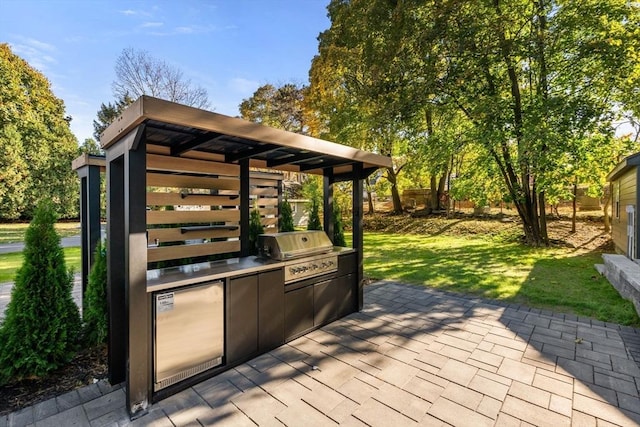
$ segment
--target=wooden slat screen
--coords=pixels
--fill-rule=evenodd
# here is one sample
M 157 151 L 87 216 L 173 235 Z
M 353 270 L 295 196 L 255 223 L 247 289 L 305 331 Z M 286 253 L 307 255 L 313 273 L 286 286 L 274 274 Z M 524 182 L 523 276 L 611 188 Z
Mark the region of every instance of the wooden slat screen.
M 222 163 L 220 155 L 190 152 L 181 157 L 171 157 L 166 147 L 149 145 L 147 149 L 147 208 L 148 263 L 154 268 L 235 256 L 240 250 L 240 194 L 239 165 Z M 251 171 L 250 176 L 250 187 L 251 209 L 257 204 L 260 210 L 265 232 L 276 232 L 278 228 L 278 197 L 282 176 L 278 174 Z
M 278 195 L 282 177 L 278 175 L 259 172 L 255 172 L 251 175 L 250 186 L 250 195 L 252 203 L 252 209 L 257 205 L 261 214 L 262 224 L 266 233 L 274 233 L 278 231 Z

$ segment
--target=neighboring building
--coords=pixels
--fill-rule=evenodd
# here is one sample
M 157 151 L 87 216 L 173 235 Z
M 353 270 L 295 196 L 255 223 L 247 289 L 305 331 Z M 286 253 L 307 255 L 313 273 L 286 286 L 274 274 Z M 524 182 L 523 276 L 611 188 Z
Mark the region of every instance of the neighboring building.
M 625 254 L 629 258 L 634 259 L 638 258 L 638 222 L 636 217 L 637 203 L 640 198 L 638 192 L 640 190 L 638 168 L 640 164 L 640 152 L 627 157 L 622 161 L 608 174 L 607 179 L 611 184 L 612 206 L 612 218 L 611 222 L 612 238 L 617 252 Z

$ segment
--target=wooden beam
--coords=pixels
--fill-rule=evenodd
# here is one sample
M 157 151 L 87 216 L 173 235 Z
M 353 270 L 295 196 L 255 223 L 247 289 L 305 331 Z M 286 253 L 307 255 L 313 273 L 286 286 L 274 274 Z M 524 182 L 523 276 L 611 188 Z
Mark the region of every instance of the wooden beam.
M 147 262 L 153 262 L 184 258 L 188 258 L 218 254 L 238 252 L 240 249 L 240 240 L 224 241 L 190 245 L 168 246 L 147 249 Z
M 240 186 L 239 178 L 219 178 L 199 177 L 184 175 L 161 174 L 155 173 L 147 173 L 147 185 L 158 187 L 185 188 L 215 189 L 222 190 L 239 190 Z
M 236 209 L 228 209 L 226 210 L 192 211 L 147 211 L 147 224 L 172 224 L 195 223 L 220 222 L 236 222 L 240 221 L 240 211 Z

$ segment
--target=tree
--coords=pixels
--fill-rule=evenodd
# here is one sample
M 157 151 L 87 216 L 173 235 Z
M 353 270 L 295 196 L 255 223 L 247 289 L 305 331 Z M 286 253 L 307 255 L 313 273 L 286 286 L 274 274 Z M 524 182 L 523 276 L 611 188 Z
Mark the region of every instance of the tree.
M 321 99 L 329 99 L 329 118 L 340 102 L 352 107 L 357 113 L 352 120 L 365 122 L 381 136 L 378 152 L 398 156 L 392 144 L 415 129 L 416 117 L 444 106 L 456 107 L 472 125 L 481 147 L 493 160 L 522 220 L 526 241 L 534 246 L 547 244 L 545 208 L 546 193 L 555 182 L 559 163 L 588 135 L 607 132 L 616 112 L 616 97 L 633 111 L 635 98 L 618 94 L 630 92 L 628 75 L 636 83 L 637 53 L 640 49 L 637 25 L 640 10 L 621 0 L 553 1 L 497 0 L 493 2 L 452 0 L 433 2 L 389 2 L 385 0 L 333 0 L 328 8 L 332 27 L 320 35 L 319 54 L 312 67 L 312 91 L 317 80 Z M 426 145 L 432 150 L 438 140 L 438 128 L 427 130 Z M 323 72 L 313 72 L 316 62 Z
M 345 247 L 346 243 L 344 233 L 344 229 L 342 219 L 342 213 L 339 204 L 334 204 L 332 213 L 333 217 L 334 233 L 333 238 L 333 242 L 334 246 L 338 246 Z
M 186 78 L 180 69 L 152 56 L 147 51 L 128 48 L 123 50 L 116 61 L 115 68 L 116 80 L 111 84 L 116 100 L 124 100 L 128 97 L 135 99 L 143 95 L 147 95 L 203 109 L 209 108 L 208 92 L 202 87 L 193 85 L 190 79 Z
M 99 141 L 102 133 L 117 117 L 119 117 L 126 107 L 130 105 L 133 101 L 127 94 L 123 97 L 118 99 L 113 103 L 110 102 L 106 104 L 102 103 L 97 113 L 97 118 L 93 120 L 94 133 L 93 135 L 95 140 Z
M 77 185 L 77 178 L 70 165 L 77 154 L 78 143 L 69 126 L 70 118 L 66 116 L 63 102 L 54 96 L 48 80 L 25 61 L 13 53 L 7 44 L 0 44 L 0 171 L 0 218 L 11 219 L 20 217 L 31 218 L 35 206 L 46 196 L 52 199 L 57 212 L 66 218 L 77 215 L 78 198 Z
M 0 329 L 0 384 L 5 383 L 11 379 L 19 379 L 31 376 L 42 376 L 68 362 L 74 354 L 81 326 L 79 314 L 71 294 L 73 283 L 73 272 L 67 271 L 63 251 L 60 245 L 60 238 L 54 228 L 57 218 L 51 202 L 43 201 L 38 205 L 33 219 L 25 234 L 24 261 L 17 273 L 9 304 L 6 310 L 6 317 Z
M 615 110 L 612 96 L 632 62 L 627 51 L 638 43 L 625 28 L 630 13 L 635 13 L 618 0 L 574 2 L 560 2 L 540 0 L 533 2 L 520 1 L 500 2 L 447 2 L 447 7 L 433 8 L 435 30 L 427 44 L 438 47 L 442 61 L 440 68 L 427 70 L 437 81 L 444 98 L 458 106 L 473 124 L 479 136 L 478 141 L 495 162 L 522 220 L 526 241 L 534 246 L 547 244 L 545 207 L 547 191 L 557 182 L 557 172 L 565 158 L 587 136 L 596 132 L 606 133 Z
M 104 153 L 97 142 L 92 138 L 86 138 L 83 143 L 78 150 L 80 154 L 100 155 L 104 155 Z
M 92 346 L 106 342 L 108 331 L 107 283 L 107 272 L 106 247 L 102 242 L 98 242 L 95 250 L 94 263 L 89 274 L 87 289 L 85 295 L 86 300 L 85 309 L 83 314 L 84 328 L 84 340 L 87 345 Z
M 309 217 L 308 219 L 307 230 L 323 230 L 322 223 L 320 219 L 320 208 L 323 198 L 321 186 L 321 179 L 316 176 L 308 176 L 306 181 L 303 184 L 302 192 L 305 198 L 309 200 L 307 210 Z
M 291 206 L 286 198 L 280 205 L 280 215 L 281 217 L 279 227 L 279 232 L 289 232 L 294 231 L 294 225 L 293 214 Z
M 292 83 L 289 83 L 277 88 L 270 84 L 266 84 L 258 88 L 251 97 L 242 101 L 239 107 L 240 113 L 243 119 L 269 126 L 301 134 L 306 134 L 306 129 L 303 105 L 306 88 Z

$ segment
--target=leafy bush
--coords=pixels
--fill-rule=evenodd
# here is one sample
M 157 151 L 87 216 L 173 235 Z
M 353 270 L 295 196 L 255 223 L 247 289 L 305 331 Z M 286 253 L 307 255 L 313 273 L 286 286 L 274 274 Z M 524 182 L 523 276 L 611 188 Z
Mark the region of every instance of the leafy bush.
M 294 231 L 294 224 L 292 208 L 289 202 L 285 199 L 280 205 L 280 213 L 281 217 L 279 227 L 279 232 L 289 232 Z
M 85 295 L 86 300 L 85 305 L 85 310 L 83 314 L 84 326 L 84 340 L 86 345 L 92 346 L 106 342 L 108 331 L 107 283 L 107 271 L 106 248 L 100 241 L 95 250 L 94 263 L 89 274 L 87 287 Z
M 54 228 L 56 217 L 53 205 L 49 200 L 39 204 L 25 235 L 24 263 L 17 272 L 10 302 L 6 310 L 6 318 L 0 329 L 0 384 L 5 383 L 12 379 L 19 379 L 32 376 L 42 376 L 70 361 L 76 349 L 81 325 L 79 313 L 71 294 L 73 283 L 73 273 L 66 270 L 64 254 L 60 244 L 60 238 Z
M 334 227 L 333 244 L 336 246 L 347 247 L 344 234 L 344 229 L 342 219 L 342 213 L 340 208 L 338 204 L 334 204 L 333 209 L 333 221 Z
M 258 250 L 257 243 L 258 235 L 264 233 L 264 228 L 261 221 L 261 216 L 257 204 L 252 210 L 250 214 L 249 227 L 249 247 L 250 245 L 249 253 L 253 255 L 257 254 Z

